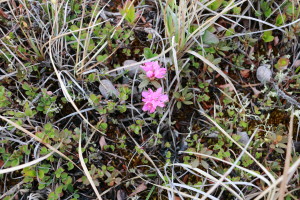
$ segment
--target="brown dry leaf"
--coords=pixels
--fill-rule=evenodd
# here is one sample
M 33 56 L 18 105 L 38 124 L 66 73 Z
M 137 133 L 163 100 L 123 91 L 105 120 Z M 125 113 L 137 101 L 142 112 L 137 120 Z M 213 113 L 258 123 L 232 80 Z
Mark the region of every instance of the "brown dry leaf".
M 275 36 L 274 39 L 274 46 L 276 46 L 279 42 L 279 40 L 278 36 Z
M 129 195 L 129 196 L 133 196 L 147 189 L 147 187 L 145 183 L 144 182 L 138 186 L 134 192 Z
M 233 91 L 234 89 L 231 84 L 226 84 L 222 85 L 219 85 L 219 88 L 223 89 L 227 88 L 230 90 L 228 91 Z
M 181 198 L 177 196 L 174 196 L 174 200 L 181 200 Z
M 250 70 L 248 69 L 244 69 L 246 70 L 241 70 L 240 73 L 243 78 L 248 78 L 250 75 Z
M 188 174 L 184 176 L 182 181 L 185 183 L 187 183 L 189 176 Z
M 103 150 L 105 145 L 107 145 L 106 140 L 105 142 L 105 138 L 106 137 L 102 136 L 99 141 L 99 142 L 101 149 L 102 150 Z
M 0 166 L 1 168 L 4 164 L 4 161 L 2 160 L 0 160 Z
M 8 15 L 4 12 L 2 8 L 0 8 L 0 16 L 4 17 L 4 18 L 8 19 Z

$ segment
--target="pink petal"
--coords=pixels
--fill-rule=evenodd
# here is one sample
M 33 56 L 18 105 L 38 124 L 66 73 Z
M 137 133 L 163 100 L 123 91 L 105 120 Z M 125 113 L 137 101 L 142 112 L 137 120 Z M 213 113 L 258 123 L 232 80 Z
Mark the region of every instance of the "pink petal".
M 147 91 L 143 91 L 142 93 L 142 97 L 148 98 L 146 97 L 149 96 L 149 92 Z
M 152 89 L 148 89 L 149 95 L 150 95 L 154 93 Z
M 147 71 L 152 71 L 153 69 L 152 65 L 150 65 L 146 63 L 144 64 L 146 65 L 142 65 L 140 66 L 144 71 L 149 72 Z
M 142 110 L 146 112 L 147 111 L 149 110 L 149 106 L 146 104 L 145 103 L 142 109 Z
M 158 78 L 164 78 L 165 75 L 167 70 L 165 68 L 161 68 L 155 71 L 155 77 Z
M 154 72 L 152 71 L 147 71 L 146 74 L 148 78 L 150 78 L 154 77 Z
M 154 61 L 156 62 L 152 62 L 152 66 L 154 70 L 160 69 L 160 65 L 159 65 L 158 61 Z
M 159 100 L 163 102 L 167 102 L 168 100 L 168 96 L 166 95 L 161 95 L 159 99 Z
M 160 103 L 156 106 L 162 107 L 165 107 L 165 104 L 163 102 L 158 102 Z
M 155 112 L 156 108 L 157 107 L 151 107 L 149 111 L 151 113 Z
M 162 92 L 162 88 L 158 88 L 156 92 L 154 93 L 158 94 L 161 94 Z
M 159 88 L 155 91 L 151 90 L 153 89 L 148 89 L 148 91 L 146 91 L 142 92 L 143 99 L 141 100 L 145 103 L 142 109 L 144 111 L 148 111 L 151 113 L 155 112 L 157 106 L 160 107 L 165 107 L 165 102 L 169 101 L 168 100 L 168 95 L 164 95 L 162 92 L 162 88 Z

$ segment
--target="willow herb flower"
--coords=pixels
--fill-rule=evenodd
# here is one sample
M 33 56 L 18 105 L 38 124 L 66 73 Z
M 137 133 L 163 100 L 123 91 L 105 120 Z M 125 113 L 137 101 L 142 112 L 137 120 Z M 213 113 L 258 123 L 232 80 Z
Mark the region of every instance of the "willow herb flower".
M 143 97 L 142 101 L 145 102 L 145 103 L 142 109 L 144 111 L 148 111 L 151 113 L 155 112 L 156 108 L 159 107 L 165 107 L 165 102 L 167 102 L 169 100 L 167 95 L 163 94 L 162 92 L 162 88 L 158 88 L 157 91 L 153 91 L 152 89 L 148 89 L 148 91 L 146 91 L 142 92 L 142 97 Z
M 157 78 L 159 79 L 164 78 L 165 74 L 166 74 L 167 70 L 166 68 L 161 68 L 158 62 L 159 61 L 156 61 L 152 62 L 147 62 L 140 66 L 146 73 L 147 77 L 151 80 L 155 80 L 153 79 Z

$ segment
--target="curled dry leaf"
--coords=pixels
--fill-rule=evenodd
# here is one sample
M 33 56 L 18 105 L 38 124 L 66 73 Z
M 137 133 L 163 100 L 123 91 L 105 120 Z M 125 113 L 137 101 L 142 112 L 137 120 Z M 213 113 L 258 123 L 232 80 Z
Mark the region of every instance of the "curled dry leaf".
M 241 70 L 240 73 L 243 78 L 248 78 L 250 75 L 250 70 L 248 69 L 244 69 L 246 70 Z
M 296 60 L 295 62 L 294 60 L 293 67 L 299 67 L 300 65 L 300 60 Z
M 140 65 L 136 65 L 126 68 L 129 72 L 128 71 L 128 75 L 132 78 L 133 78 L 136 72 L 137 74 L 140 70 Z M 124 60 L 123 66 L 131 65 L 137 63 L 137 61 L 133 60 L 126 60 L 125 62 Z
M 118 190 L 117 193 L 117 200 L 126 200 L 127 198 L 127 196 L 124 190 Z
M 103 150 L 105 145 L 107 145 L 106 140 L 105 142 L 105 138 L 106 137 L 102 136 L 99 141 L 99 142 L 101 149 L 102 150 Z
M 248 132 L 242 131 L 237 131 L 237 135 L 241 136 L 241 137 L 238 142 L 242 143 L 242 144 L 246 145 L 250 139 L 247 133 Z
M 144 182 L 138 186 L 134 192 L 129 195 L 129 196 L 133 196 L 147 189 L 147 187 L 145 183 Z
M 110 80 L 101 80 L 100 84 L 99 89 L 103 97 L 107 99 L 109 97 L 113 95 L 118 96 L 119 96 L 119 92 L 115 87 Z
M 279 42 L 279 40 L 278 36 L 275 36 L 274 39 L 274 46 L 276 46 Z
M 170 65 L 174 64 L 173 63 L 173 62 L 172 58 L 168 57 L 163 57 L 159 59 L 161 60 L 160 61 L 162 64 L 163 62 L 165 66 Z
M 266 66 L 262 65 L 264 66 L 260 66 L 257 70 L 256 76 L 259 81 L 264 84 L 268 82 L 270 82 L 272 74 L 271 70 Z

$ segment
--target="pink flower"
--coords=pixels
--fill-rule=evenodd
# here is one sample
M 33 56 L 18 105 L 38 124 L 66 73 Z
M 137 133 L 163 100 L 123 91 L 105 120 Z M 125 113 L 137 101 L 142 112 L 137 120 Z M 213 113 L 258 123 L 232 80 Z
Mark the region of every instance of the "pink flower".
M 156 110 L 157 106 L 160 107 L 164 107 L 166 102 L 168 101 L 168 96 L 163 94 L 162 92 L 162 88 L 160 88 L 155 91 L 155 93 L 152 89 L 148 89 L 148 91 L 146 91 L 142 92 L 142 97 L 143 97 L 142 101 L 145 102 L 145 103 L 142 109 L 144 111 L 148 111 L 151 113 L 152 113 Z
M 165 74 L 166 74 L 167 70 L 166 68 L 160 68 L 160 66 L 157 61 L 153 62 L 147 62 L 140 66 L 146 73 L 147 77 L 151 79 L 149 80 L 154 80 L 156 78 L 164 78 Z
M 52 95 L 54 93 L 52 91 L 48 91 L 46 92 L 48 95 Z

